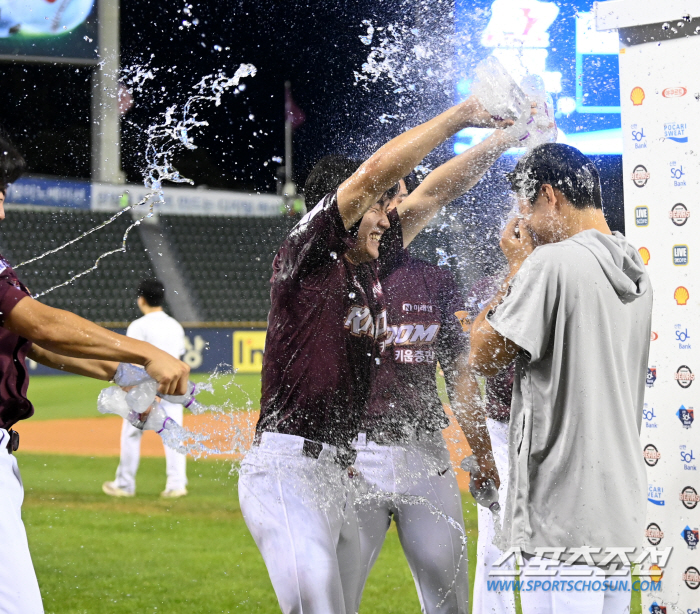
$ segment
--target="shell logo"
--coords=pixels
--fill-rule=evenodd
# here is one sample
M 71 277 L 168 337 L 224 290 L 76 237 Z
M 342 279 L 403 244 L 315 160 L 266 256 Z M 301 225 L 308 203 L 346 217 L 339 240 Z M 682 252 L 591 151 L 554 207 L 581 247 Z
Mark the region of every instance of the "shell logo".
M 650 576 L 653 582 L 657 583 L 661 580 L 663 576 L 663 572 L 658 565 L 651 565 L 649 569 Z
M 686 306 L 689 299 L 689 292 L 684 286 L 679 286 L 674 293 L 674 298 L 679 306 Z
M 644 265 L 648 265 L 648 264 L 650 260 L 650 254 L 649 250 L 645 247 L 642 247 L 638 250 L 644 264 Z
M 645 94 L 644 90 L 640 87 L 635 87 L 632 91 L 630 96 L 634 106 L 641 106 L 645 98 Z

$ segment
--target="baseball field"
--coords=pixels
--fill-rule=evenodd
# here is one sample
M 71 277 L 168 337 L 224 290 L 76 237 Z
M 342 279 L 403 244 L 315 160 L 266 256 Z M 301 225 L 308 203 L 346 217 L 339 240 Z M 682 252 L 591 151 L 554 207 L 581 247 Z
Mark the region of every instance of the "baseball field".
M 22 438 L 18 458 L 25 489 L 23 515 L 47 614 L 217 613 L 240 612 L 273 613 L 280 612 L 264 564 L 246 527 L 238 505 L 235 458 L 202 458 L 188 462 L 189 496 L 174 501 L 158 497 L 165 484 L 165 463 L 157 434 L 145 436 L 135 498 L 111 499 L 100 491 L 104 481 L 113 479 L 118 461 L 120 418 L 100 416 L 94 407 L 102 383 L 71 376 L 37 376 L 31 379 L 29 394 L 36 408 L 36 416 L 18 427 Z M 413 583 L 393 524 L 380 557 L 370 576 L 361 607 L 363 613 L 400 613 L 421 612 Z M 240 407 L 242 416 L 257 408 L 259 376 L 237 376 L 216 381 L 217 396 L 201 399 L 208 404 L 230 399 L 231 406 Z M 477 531 L 475 502 L 467 492 L 463 497 L 464 519 L 469 540 L 470 582 L 473 577 Z M 193 415 L 185 420 L 191 427 L 198 425 Z M 637 598 L 633 611 L 640 612 Z

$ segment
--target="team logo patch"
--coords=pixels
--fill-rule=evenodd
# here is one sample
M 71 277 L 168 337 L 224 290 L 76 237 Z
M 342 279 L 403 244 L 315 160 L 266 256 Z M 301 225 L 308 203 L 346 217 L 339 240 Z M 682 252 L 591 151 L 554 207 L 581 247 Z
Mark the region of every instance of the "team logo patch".
M 656 546 L 663 540 L 664 534 L 658 524 L 654 523 L 650 523 L 646 528 L 645 535 L 647 539 L 650 544 Z
M 645 206 L 635 207 L 635 223 L 637 227 L 647 227 L 649 224 L 649 212 L 648 207 Z
M 679 419 L 684 429 L 690 429 L 694 420 L 694 408 L 686 408 L 685 406 L 681 405 L 676 415 Z
M 700 537 L 698 528 L 692 529 L 687 525 L 683 530 L 681 534 L 682 537 L 688 546 L 690 550 L 695 550 L 698 544 L 699 538 Z
M 685 582 L 686 586 L 692 590 L 696 590 L 700 585 L 700 571 L 696 568 L 690 565 L 685 571 L 682 576 L 682 580 Z
M 695 488 L 691 486 L 687 486 L 683 488 L 680 494 L 680 500 L 686 509 L 695 509 L 700 501 L 700 496 L 697 492 Z
M 687 245 L 683 244 L 673 245 L 673 262 L 674 266 L 687 266 L 689 259 L 689 249 Z
M 454 315 L 456 316 L 462 328 L 463 332 L 468 333 L 470 330 L 471 324 L 471 320 L 467 311 L 457 311 Z
M 677 370 L 674 376 L 675 381 L 676 380 L 680 387 L 686 389 L 690 387 L 695 378 L 695 376 L 691 370 L 687 365 L 681 365 Z
M 686 224 L 690 216 L 690 213 L 687 208 L 683 203 L 676 203 L 672 208 L 669 214 L 669 217 L 674 225 L 678 226 L 682 226 Z
M 642 189 L 647 183 L 650 178 L 650 174 L 647 169 L 644 165 L 637 165 L 634 169 L 632 174 L 632 178 L 634 185 Z
M 652 444 L 648 444 L 644 449 L 643 454 L 644 459 L 646 464 L 651 467 L 656 466 L 661 456 L 656 446 Z

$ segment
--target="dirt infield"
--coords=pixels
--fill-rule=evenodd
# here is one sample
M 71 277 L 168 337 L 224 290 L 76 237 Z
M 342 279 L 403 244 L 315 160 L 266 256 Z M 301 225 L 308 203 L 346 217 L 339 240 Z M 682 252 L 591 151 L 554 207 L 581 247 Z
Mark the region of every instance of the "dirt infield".
M 86 456 L 119 456 L 122 419 L 114 417 L 98 417 L 86 419 L 72 419 L 37 421 L 27 420 L 15 426 L 21 437 L 19 456 L 24 452 L 64 454 Z M 224 418 L 213 415 L 186 415 L 184 424 L 190 431 L 207 434 L 209 438 L 206 446 L 223 450 L 231 450 L 234 441 L 248 449 L 252 441 L 258 413 L 241 411 L 229 413 Z M 471 451 L 461 431 L 452 419 L 450 427 L 444 431 L 454 466 L 458 466 L 462 458 Z M 164 457 L 163 445 L 159 436 L 154 431 L 145 431 L 141 449 L 142 456 L 153 457 Z M 461 489 L 468 489 L 468 474 L 458 469 L 458 481 Z M 241 455 L 230 454 L 214 456 L 218 458 L 237 458 Z

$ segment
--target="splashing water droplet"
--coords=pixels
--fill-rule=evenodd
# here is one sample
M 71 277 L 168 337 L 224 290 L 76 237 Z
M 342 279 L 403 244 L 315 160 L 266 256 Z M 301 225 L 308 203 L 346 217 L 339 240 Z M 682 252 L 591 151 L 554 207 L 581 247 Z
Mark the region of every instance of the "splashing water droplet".
M 669 30 L 670 28 L 670 24 L 668 23 L 664 23 L 662 26 L 662 30 Z

